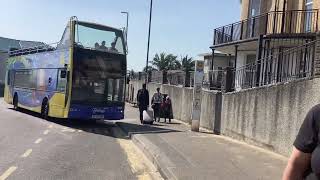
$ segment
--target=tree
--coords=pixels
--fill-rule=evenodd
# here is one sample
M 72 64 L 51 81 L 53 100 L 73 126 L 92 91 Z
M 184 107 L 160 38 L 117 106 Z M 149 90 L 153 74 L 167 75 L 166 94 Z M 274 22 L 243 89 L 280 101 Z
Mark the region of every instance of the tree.
M 151 66 L 148 66 L 143 68 L 143 72 L 147 72 L 147 68 L 148 70 L 148 72 L 153 71 L 158 69 L 155 69 L 155 68 Z
M 181 69 L 186 72 L 194 71 L 195 64 L 195 60 L 194 62 L 191 56 L 189 59 L 188 55 L 187 55 L 183 57 L 182 56 L 180 61 L 181 65 Z
M 156 69 L 160 71 L 175 70 L 179 68 L 178 66 L 179 66 L 177 58 L 177 56 L 175 56 L 172 54 L 168 54 L 168 55 L 164 53 L 160 53 L 160 55 L 157 53 L 151 62 L 152 66 L 156 68 Z

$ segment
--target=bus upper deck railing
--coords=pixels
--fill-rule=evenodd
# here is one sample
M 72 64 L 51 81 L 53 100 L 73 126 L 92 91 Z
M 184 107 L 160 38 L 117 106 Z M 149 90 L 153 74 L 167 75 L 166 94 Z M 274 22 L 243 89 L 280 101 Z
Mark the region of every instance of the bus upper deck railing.
M 57 46 L 60 43 L 54 43 L 50 44 L 45 44 L 38 46 L 30 47 L 16 50 L 10 51 L 9 50 L 9 55 L 10 57 L 14 56 L 18 56 L 23 55 L 37 53 L 42 52 L 51 51 L 55 50 Z

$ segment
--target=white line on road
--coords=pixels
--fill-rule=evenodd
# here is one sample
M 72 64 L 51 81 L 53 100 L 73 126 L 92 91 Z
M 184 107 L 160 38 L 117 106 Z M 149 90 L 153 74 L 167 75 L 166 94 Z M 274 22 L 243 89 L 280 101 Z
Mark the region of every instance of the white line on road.
M 42 138 L 39 138 L 33 143 L 37 144 L 41 142 L 42 140 Z
M 49 130 L 46 130 L 42 133 L 45 135 L 47 135 L 49 132 Z
M 26 158 L 27 157 L 31 154 L 32 150 L 33 149 L 29 149 L 22 155 L 21 156 L 22 158 Z
M 17 168 L 16 166 L 12 166 L 0 176 L 0 180 L 4 180 L 8 178 Z

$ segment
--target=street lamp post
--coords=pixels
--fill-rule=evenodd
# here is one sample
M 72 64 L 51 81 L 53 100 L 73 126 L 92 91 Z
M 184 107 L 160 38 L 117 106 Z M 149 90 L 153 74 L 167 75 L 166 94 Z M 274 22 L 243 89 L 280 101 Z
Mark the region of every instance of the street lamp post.
M 129 16 L 129 12 L 121 12 L 122 14 L 126 14 L 127 18 L 126 27 L 126 39 L 128 36 L 128 30 Z
M 121 12 L 122 14 L 126 14 L 127 18 L 126 21 L 127 19 L 126 24 L 126 33 L 125 31 L 126 35 L 126 40 L 127 52 L 128 50 L 128 27 L 129 23 L 128 25 L 129 21 L 129 12 Z
M 147 53 L 146 68 L 146 74 L 148 71 L 149 55 L 150 42 L 151 26 L 152 18 L 152 14 L 153 0 L 151 0 L 150 5 L 150 11 L 149 20 L 149 24 L 148 39 Z M 147 77 L 146 80 L 147 82 Z

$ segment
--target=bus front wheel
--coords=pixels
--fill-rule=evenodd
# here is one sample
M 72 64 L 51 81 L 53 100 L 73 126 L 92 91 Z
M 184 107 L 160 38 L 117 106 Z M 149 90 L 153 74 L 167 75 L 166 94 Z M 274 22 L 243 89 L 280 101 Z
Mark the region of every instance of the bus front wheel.
M 19 95 L 15 94 L 13 100 L 13 106 L 14 110 L 18 110 L 19 109 L 18 104 L 18 96 Z
M 48 116 L 49 112 L 49 104 L 47 99 L 44 99 L 42 104 L 41 113 L 43 119 L 48 119 L 49 115 Z

